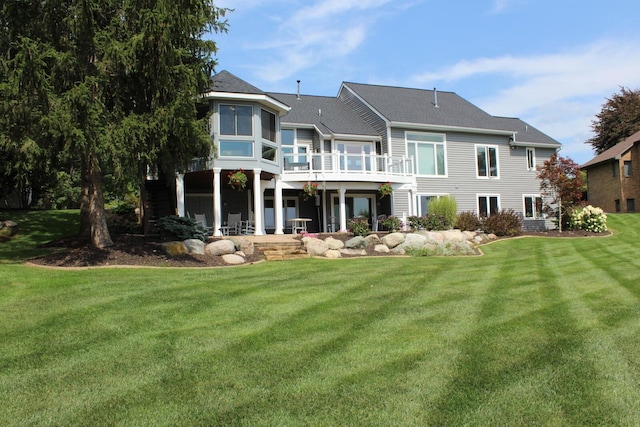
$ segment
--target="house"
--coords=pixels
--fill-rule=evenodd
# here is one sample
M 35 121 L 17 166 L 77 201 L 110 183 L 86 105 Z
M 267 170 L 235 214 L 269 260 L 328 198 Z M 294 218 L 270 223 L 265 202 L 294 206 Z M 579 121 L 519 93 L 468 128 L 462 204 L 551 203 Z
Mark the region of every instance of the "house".
M 214 158 L 195 160 L 189 171 L 178 176 L 171 186 L 175 191 L 175 206 L 178 214 L 204 213 L 216 236 L 227 231 L 229 214 L 241 212 L 243 221 L 251 220 L 255 234 L 291 232 L 292 219 L 307 218 L 308 231 L 346 231 L 349 218 L 364 217 L 374 226 L 379 215 L 409 216 L 427 214 L 430 201 L 445 195 L 455 196 L 459 211 L 472 211 L 485 217 L 505 208 L 522 213 L 526 228 L 545 228 L 548 224 L 541 211 L 542 201 L 535 169 L 561 148 L 561 144 L 519 119 L 492 116 L 452 92 L 343 82 L 336 97 L 302 95 L 299 84 L 297 93 L 276 93 L 264 92 L 225 70 L 213 77 L 211 88 L 203 95 L 211 111 L 211 132 L 216 151 Z M 240 192 L 228 184 L 229 173 L 242 168 L 248 177 L 247 187 Z M 306 199 L 302 187 L 309 182 L 317 184 L 318 194 Z M 384 197 L 377 191 L 384 182 L 394 187 L 391 195 Z
M 640 131 L 639 131 L 596 156 L 580 167 L 587 172 L 588 200 L 590 204 L 600 207 L 606 212 L 636 212 L 636 200 L 640 201 L 640 173 L 637 169 L 640 162 Z

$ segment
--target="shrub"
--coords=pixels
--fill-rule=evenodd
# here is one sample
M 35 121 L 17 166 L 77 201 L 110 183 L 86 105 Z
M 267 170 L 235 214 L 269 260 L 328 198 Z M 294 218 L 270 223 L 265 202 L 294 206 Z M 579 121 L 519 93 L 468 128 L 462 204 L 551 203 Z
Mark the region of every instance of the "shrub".
M 498 236 L 515 236 L 520 234 L 522 225 L 522 221 L 521 216 L 512 209 L 503 210 L 483 219 L 482 222 L 482 227 L 485 232 L 494 234 Z
M 194 219 L 172 215 L 163 217 L 158 220 L 157 227 L 158 232 L 163 236 L 172 239 L 180 240 L 193 239 L 198 239 L 205 242 L 207 235 L 207 230 L 196 223 Z
M 433 200 L 429 204 L 429 213 L 435 215 L 444 217 L 445 225 L 443 229 L 448 229 L 452 228 L 455 223 L 456 219 L 457 209 L 457 202 L 453 196 L 443 196 Z
M 369 226 L 368 222 L 366 218 L 351 218 L 348 223 L 348 228 L 354 235 L 359 236 L 365 236 L 370 233 Z
M 589 205 L 581 209 L 573 209 L 571 216 L 571 226 L 575 228 L 598 233 L 603 232 L 607 230 L 606 221 L 607 217 L 601 208 L 595 207 Z
M 474 212 L 470 211 L 459 212 L 454 226 L 462 231 L 475 231 L 481 228 L 482 224 L 480 220 Z
M 411 216 L 407 218 L 408 223 L 412 230 L 416 231 L 425 230 L 445 230 L 449 228 L 448 221 L 444 216 L 439 214 L 430 213 L 422 217 L 416 216 Z
M 396 231 L 401 230 L 399 229 L 403 226 L 402 221 L 398 218 L 394 216 L 389 216 L 384 219 L 380 221 L 381 225 L 388 230 L 393 232 Z

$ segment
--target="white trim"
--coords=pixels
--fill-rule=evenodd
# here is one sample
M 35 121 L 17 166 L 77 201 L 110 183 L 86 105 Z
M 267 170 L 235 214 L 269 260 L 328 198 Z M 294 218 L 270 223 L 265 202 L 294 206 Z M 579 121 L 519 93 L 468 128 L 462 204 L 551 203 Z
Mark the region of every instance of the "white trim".
M 481 213 L 479 202 L 479 198 L 482 197 L 486 197 L 488 202 L 488 205 L 486 206 L 488 215 L 490 216 L 491 215 L 490 210 L 490 198 L 495 197 L 497 198 L 498 210 L 499 212 L 502 208 L 501 207 L 501 199 L 500 194 L 496 193 L 476 193 L 475 199 L 476 201 L 476 208 L 477 216 L 480 217 L 480 211 Z
M 492 129 L 487 129 L 467 127 L 450 126 L 442 125 L 425 124 L 405 122 L 399 122 L 393 121 L 388 123 L 393 127 L 399 127 L 407 129 L 429 131 L 452 132 L 475 133 L 491 135 L 501 135 L 513 137 L 515 132 L 511 131 Z
M 523 220 L 532 220 L 545 219 L 545 216 L 541 211 L 540 216 L 536 216 L 535 199 L 540 198 L 542 203 L 543 199 L 540 194 L 522 194 L 522 204 L 523 209 L 522 211 L 522 215 Z M 526 217 L 526 198 L 533 198 L 532 202 L 533 202 L 532 206 L 534 217 Z
M 536 157 L 535 148 L 533 147 L 526 147 L 525 149 L 525 153 L 526 167 L 528 171 L 536 171 Z M 533 153 L 532 154 L 531 157 L 532 161 L 530 165 L 529 161 L 529 152 Z
M 215 100 L 226 99 L 241 100 L 262 103 L 270 106 L 278 111 L 279 115 L 283 113 L 287 113 L 292 109 L 287 105 L 282 103 L 267 95 L 226 92 L 207 92 L 202 95 L 202 99 L 217 99 Z
M 409 131 L 405 130 L 404 132 L 405 142 L 405 152 L 408 158 L 412 158 L 409 154 L 408 145 L 410 141 L 419 144 L 432 144 L 434 147 L 434 158 L 436 168 L 437 170 L 437 149 L 435 149 L 436 145 L 442 145 L 444 148 L 444 168 L 445 170 L 443 175 L 437 174 L 421 174 L 417 172 L 419 162 L 417 158 L 413 158 L 414 170 L 413 175 L 421 177 L 438 178 L 448 178 L 448 155 L 446 134 L 442 133 Z M 410 140 L 407 135 L 411 133 L 416 134 L 432 135 L 442 137 L 442 142 L 438 142 L 414 140 Z

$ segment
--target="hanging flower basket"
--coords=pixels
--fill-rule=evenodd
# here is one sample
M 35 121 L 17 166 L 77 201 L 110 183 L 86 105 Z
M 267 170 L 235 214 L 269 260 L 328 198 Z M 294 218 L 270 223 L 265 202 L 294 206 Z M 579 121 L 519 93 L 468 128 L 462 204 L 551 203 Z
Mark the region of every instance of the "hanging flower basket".
M 227 176 L 229 180 L 229 185 L 236 190 L 241 191 L 245 189 L 247 181 L 247 176 L 241 168 L 232 172 L 229 172 Z
M 385 183 L 381 184 L 378 190 L 381 196 L 381 198 L 383 198 L 392 194 L 393 190 L 392 186 L 391 186 L 390 182 Z
M 309 198 L 316 196 L 317 195 L 318 183 L 308 182 L 303 186 L 303 198 L 306 202 Z

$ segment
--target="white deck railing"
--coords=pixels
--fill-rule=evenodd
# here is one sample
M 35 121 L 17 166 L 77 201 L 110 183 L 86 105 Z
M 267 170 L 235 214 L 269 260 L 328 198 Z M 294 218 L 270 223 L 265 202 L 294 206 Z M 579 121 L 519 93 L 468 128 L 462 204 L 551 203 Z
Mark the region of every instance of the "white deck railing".
M 321 154 L 315 153 L 316 154 L 296 155 L 296 162 L 290 162 L 285 159 L 284 166 L 284 174 L 307 173 L 357 174 L 409 176 L 413 174 L 413 162 L 412 158 L 401 156 L 373 155 L 362 154 L 358 155 L 354 154 L 330 153 Z

